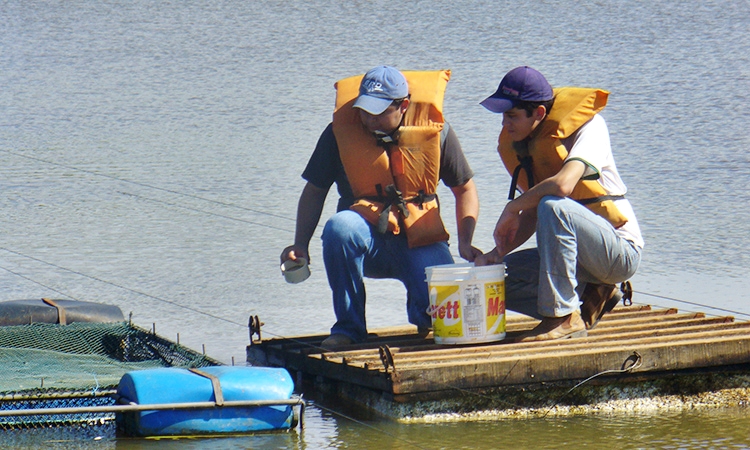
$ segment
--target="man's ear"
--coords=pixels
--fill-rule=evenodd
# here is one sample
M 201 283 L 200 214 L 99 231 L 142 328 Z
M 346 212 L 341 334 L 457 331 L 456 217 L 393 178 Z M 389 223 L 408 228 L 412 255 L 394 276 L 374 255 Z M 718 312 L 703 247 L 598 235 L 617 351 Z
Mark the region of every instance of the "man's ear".
M 539 121 L 543 120 L 546 115 L 547 111 L 546 112 L 546 107 L 542 105 L 540 105 L 533 111 L 533 116 L 535 120 Z
M 410 103 L 410 99 L 409 98 L 405 98 L 401 103 L 400 108 L 401 114 L 404 114 L 406 111 Z

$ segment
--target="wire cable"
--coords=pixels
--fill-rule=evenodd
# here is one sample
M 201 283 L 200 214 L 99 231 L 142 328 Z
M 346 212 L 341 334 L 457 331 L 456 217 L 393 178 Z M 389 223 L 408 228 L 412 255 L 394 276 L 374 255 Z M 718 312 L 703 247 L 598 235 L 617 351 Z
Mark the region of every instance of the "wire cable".
M 70 295 L 52 287 L 44 284 L 31 278 L 16 272 L 5 267 L 0 266 L 0 269 L 4 270 L 12 274 L 36 284 L 70 299 L 75 300 L 80 300 Z
M 51 266 L 61 270 L 65 271 L 87 278 L 115 287 L 125 290 L 129 292 L 149 298 L 181 308 L 219 320 L 245 328 L 247 325 L 243 323 L 239 323 L 198 309 L 165 299 L 134 289 L 106 280 L 71 269 L 31 256 L 3 247 L 0 247 L 1 250 Z M 37 284 L 42 284 L 37 282 Z
M 174 203 L 147 197 L 132 193 L 122 191 L 118 191 L 118 193 L 128 196 L 151 202 L 201 213 L 208 215 L 258 226 L 272 229 L 278 231 L 283 231 L 293 233 L 294 230 L 282 228 L 275 226 L 233 217 L 199 209 Z
M 658 298 L 665 300 L 671 301 L 677 303 L 686 304 L 699 307 L 706 308 L 710 309 L 743 316 L 750 317 L 749 313 L 742 312 L 699 303 L 656 294 L 640 291 L 634 290 L 634 292 L 651 297 Z
M 0 148 L 2 152 L 19 157 L 63 168 L 113 180 L 134 185 L 182 196 L 196 199 L 224 206 L 236 208 L 255 213 L 294 222 L 296 219 L 259 210 L 221 201 L 203 197 L 157 186 L 151 185 L 146 183 L 125 179 L 111 175 L 55 162 L 32 156 L 21 154 Z
M 313 404 L 318 408 L 340 417 L 344 418 L 353 422 L 357 424 L 368 428 L 377 432 L 388 436 L 399 441 L 407 444 L 416 448 L 427 450 L 429 447 L 425 447 L 418 445 L 418 444 L 400 437 L 371 425 L 356 419 L 352 417 L 334 410 L 330 408 L 324 407 L 317 403 Z
M 589 377 L 578 383 L 556 400 L 554 404 L 550 406 L 542 417 L 543 418 L 547 416 L 551 410 L 561 402 L 566 396 L 579 387 L 593 379 L 606 374 L 617 374 L 628 373 L 642 366 L 642 356 L 635 350 L 632 355 L 623 363 L 623 369 L 611 369 L 602 371 Z M 636 359 L 632 364 L 628 365 L 628 361 L 632 359 Z

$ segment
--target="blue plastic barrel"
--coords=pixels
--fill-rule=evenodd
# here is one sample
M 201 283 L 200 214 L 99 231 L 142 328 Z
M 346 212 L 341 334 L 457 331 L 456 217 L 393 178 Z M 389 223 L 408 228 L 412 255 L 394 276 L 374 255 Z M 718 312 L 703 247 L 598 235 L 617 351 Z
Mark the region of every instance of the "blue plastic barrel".
M 241 407 L 219 406 L 208 409 L 182 409 L 128 412 L 118 413 L 116 417 L 118 428 L 129 436 L 163 436 L 243 433 L 291 428 L 296 425 L 292 405 Z M 172 404 L 215 401 L 213 386 L 210 379 L 185 369 L 171 368 L 159 368 L 126 373 L 121 379 L 117 390 L 122 402 L 134 402 L 140 405 L 159 404 Z M 288 372 L 281 368 L 221 366 L 199 368 L 199 370 L 218 377 L 224 401 L 273 400 L 288 400 L 293 393 L 294 383 Z

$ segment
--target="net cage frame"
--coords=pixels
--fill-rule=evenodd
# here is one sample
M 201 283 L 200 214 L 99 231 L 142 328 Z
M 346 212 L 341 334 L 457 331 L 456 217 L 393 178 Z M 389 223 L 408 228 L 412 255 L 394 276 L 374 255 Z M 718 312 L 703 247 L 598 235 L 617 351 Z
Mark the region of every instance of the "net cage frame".
M 76 322 L 65 325 L 38 323 L 0 327 L 0 418 L 0 430 L 65 426 L 90 427 L 114 423 L 115 411 L 110 411 L 117 403 L 115 394 L 120 378 L 128 371 L 162 367 L 197 368 L 222 365 L 220 362 L 138 326 L 129 321 L 104 323 Z M 24 411 L 45 409 L 56 413 L 27 415 Z

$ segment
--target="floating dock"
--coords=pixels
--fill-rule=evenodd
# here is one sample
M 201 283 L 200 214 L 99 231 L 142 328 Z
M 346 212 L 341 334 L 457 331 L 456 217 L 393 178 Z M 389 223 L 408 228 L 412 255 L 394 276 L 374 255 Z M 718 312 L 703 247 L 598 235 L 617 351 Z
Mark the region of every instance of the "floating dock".
M 648 305 L 631 305 L 614 309 L 584 338 L 525 343 L 511 343 L 514 337 L 534 327 L 539 321 L 523 316 L 508 316 L 505 341 L 468 345 L 436 345 L 431 335 L 419 335 L 413 326 L 373 330 L 367 342 L 343 347 L 331 351 L 318 347 L 327 334 L 264 340 L 258 316 L 251 318 L 251 342 L 247 349 L 248 362 L 254 365 L 283 367 L 297 375 L 298 383 L 309 383 L 318 391 L 338 396 L 400 421 L 458 420 L 475 417 L 523 417 L 582 411 L 634 410 L 637 404 L 648 408 L 745 405 L 750 403 L 750 321 L 736 321 L 731 316 L 709 317 L 699 312 L 682 313 L 672 308 L 653 308 Z

